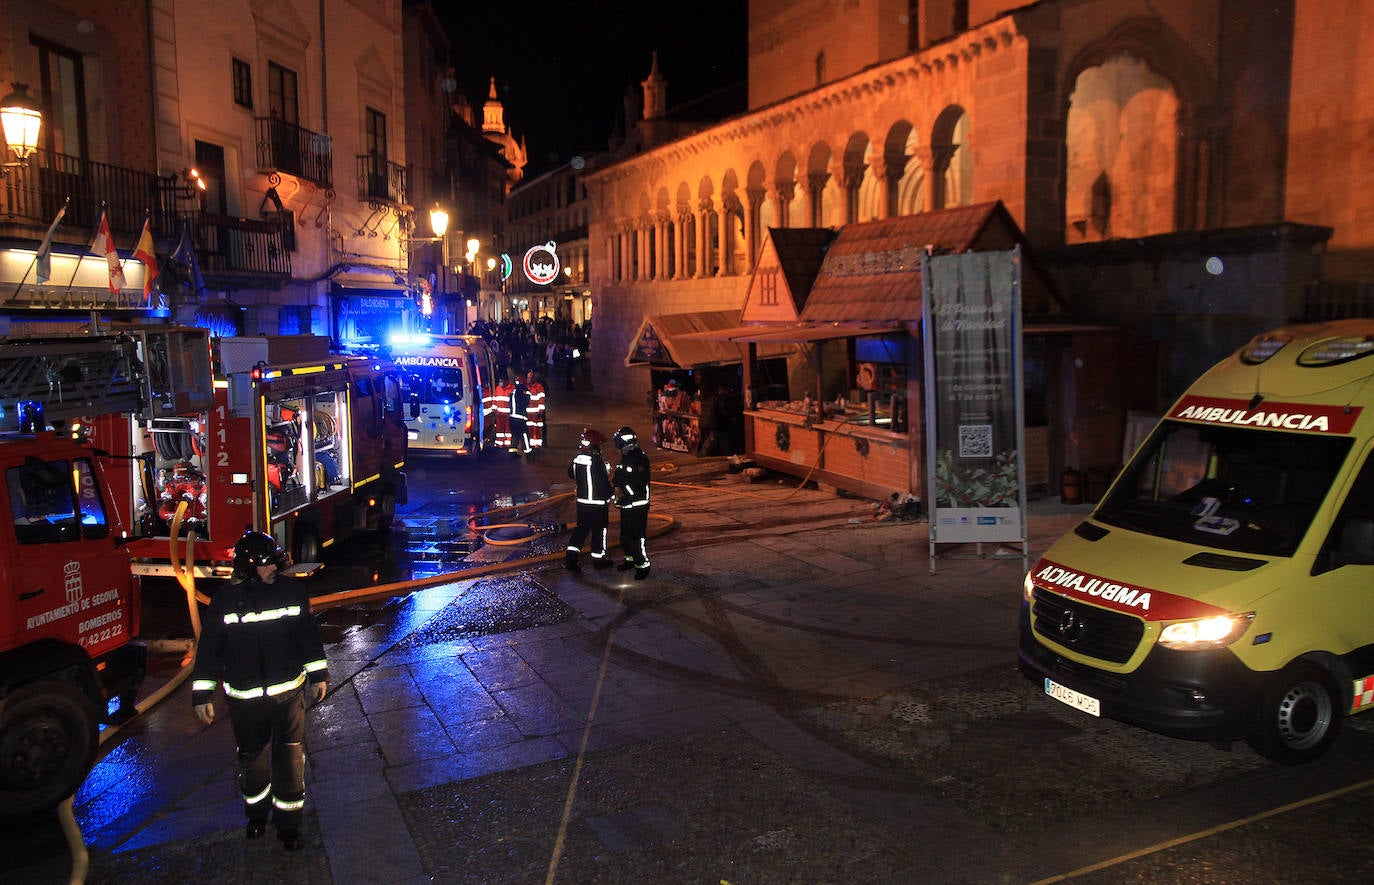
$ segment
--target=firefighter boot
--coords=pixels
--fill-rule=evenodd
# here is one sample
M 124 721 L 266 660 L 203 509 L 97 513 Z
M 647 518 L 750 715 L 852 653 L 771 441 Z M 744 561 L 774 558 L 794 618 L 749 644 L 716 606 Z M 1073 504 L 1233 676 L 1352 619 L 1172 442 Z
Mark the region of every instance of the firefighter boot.
M 650 573 L 650 564 L 644 564 L 639 566 L 635 569 L 634 576 L 634 580 L 644 580 Z
M 635 567 L 632 559 L 625 559 L 616 566 L 617 571 L 627 571 Z
M 578 560 L 578 553 L 572 550 L 565 551 L 564 568 L 578 574 L 581 570 Z

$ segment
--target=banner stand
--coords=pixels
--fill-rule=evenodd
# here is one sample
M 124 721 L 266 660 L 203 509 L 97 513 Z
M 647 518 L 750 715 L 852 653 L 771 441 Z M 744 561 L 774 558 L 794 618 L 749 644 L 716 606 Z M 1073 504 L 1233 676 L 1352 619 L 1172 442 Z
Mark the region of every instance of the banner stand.
M 1021 306 L 1021 252 L 1019 246 L 1009 251 L 935 255 L 922 251 L 922 297 L 927 498 L 930 503 L 929 557 L 931 575 L 936 571 L 938 545 L 974 545 L 975 554 L 948 552 L 942 556 L 952 559 L 1013 559 L 1017 553 L 1005 550 L 1019 546 L 1023 570 L 1028 568 L 1024 418 L 1024 375 Z M 984 545 L 993 545 L 991 554 L 984 553 Z

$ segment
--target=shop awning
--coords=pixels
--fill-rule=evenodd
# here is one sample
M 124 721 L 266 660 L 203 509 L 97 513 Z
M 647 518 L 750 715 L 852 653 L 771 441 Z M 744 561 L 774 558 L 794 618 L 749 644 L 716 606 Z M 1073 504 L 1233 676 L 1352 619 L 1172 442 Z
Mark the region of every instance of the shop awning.
M 739 344 L 752 342 L 771 345 L 798 344 L 832 339 L 884 334 L 902 329 L 904 324 L 898 321 L 878 322 L 828 323 L 801 323 L 772 326 L 768 325 L 747 325 L 687 334 L 680 337 L 692 341 L 719 341 Z
M 336 273 L 331 280 L 331 287 L 336 294 L 347 295 L 373 295 L 385 297 L 409 296 L 410 292 L 409 288 L 402 279 L 395 276 L 388 278 L 377 275 L 346 273 Z
M 745 354 L 744 348 L 733 340 L 708 337 L 714 331 L 738 328 L 740 314 L 739 310 L 723 310 L 661 315 L 646 317 L 632 341 L 625 359 L 626 366 L 653 366 L 687 368 L 702 366 L 743 363 Z M 788 349 L 786 344 L 779 343 L 760 350 L 759 357 L 784 356 Z

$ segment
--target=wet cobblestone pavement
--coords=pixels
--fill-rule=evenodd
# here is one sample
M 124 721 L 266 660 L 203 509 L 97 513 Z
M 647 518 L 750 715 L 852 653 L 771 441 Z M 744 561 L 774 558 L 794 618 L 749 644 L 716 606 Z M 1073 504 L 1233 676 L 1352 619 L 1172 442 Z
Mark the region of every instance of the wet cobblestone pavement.
M 310 713 L 306 845 L 287 854 L 272 839 L 244 840 L 227 726 L 200 727 L 183 696 L 174 696 L 103 761 L 78 797 L 78 817 L 90 846 L 90 882 L 301 882 L 1030 883 L 1217 883 L 1374 881 L 1365 843 L 1374 788 L 1374 733 L 1357 717 L 1326 758 L 1297 770 L 1273 766 L 1244 748 L 1182 742 L 1083 715 L 1049 701 L 1013 667 L 1021 558 L 942 560 L 931 574 L 923 522 L 875 522 L 871 503 L 778 484 L 746 484 L 717 461 L 677 463 L 654 499 L 679 525 L 651 543 L 653 574 L 641 583 L 613 570 L 573 575 L 549 563 L 425 588 L 340 619 L 330 638 L 331 694 Z M 33 863 L 6 867 L 4 881 L 64 882 L 71 867 L 37 828 Z M 1032 557 L 1087 511 L 1040 503 L 1030 513 Z M 555 488 L 557 457 L 544 466 Z

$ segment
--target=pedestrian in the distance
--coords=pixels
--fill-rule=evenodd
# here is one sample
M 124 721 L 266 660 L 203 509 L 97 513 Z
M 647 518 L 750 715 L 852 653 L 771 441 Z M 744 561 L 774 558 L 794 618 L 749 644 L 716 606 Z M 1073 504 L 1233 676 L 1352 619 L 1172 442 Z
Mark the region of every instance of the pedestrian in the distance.
M 580 436 L 579 450 L 569 464 L 568 474 L 576 483 L 576 524 L 565 553 L 565 568 L 575 572 L 580 571 L 579 558 L 582 545 L 590 539 L 590 555 L 594 568 L 601 569 L 611 566 L 607 551 L 607 541 L 610 503 L 614 495 L 609 468 L 602 455 L 603 435 L 595 429 L 584 428 Z
M 625 559 L 616 567 L 622 572 L 633 568 L 635 580 L 641 580 L 649 576 L 651 564 L 647 552 L 647 529 L 650 494 L 650 463 L 647 455 L 640 446 L 634 430 L 626 425 L 616 432 L 615 444 L 620 453 L 620 458 L 612 477 L 620 519 L 620 542 Z
M 278 572 L 288 561 L 272 535 L 248 530 L 236 543 L 232 579 L 214 594 L 203 622 L 192 677 L 192 701 L 196 715 L 207 725 L 215 721 L 214 692 L 223 685 L 237 749 L 238 782 L 248 820 L 246 835 L 250 840 L 264 835 L 270 816 L 282 845 L 291 852 L 302 846 L 300 827 L 305 801 L 304 733 L 307 701 L 320 702 L 326 694 L 328 670 L 319 629 L 310 612 L 310 600 L 294 580 L 277 581 Z

